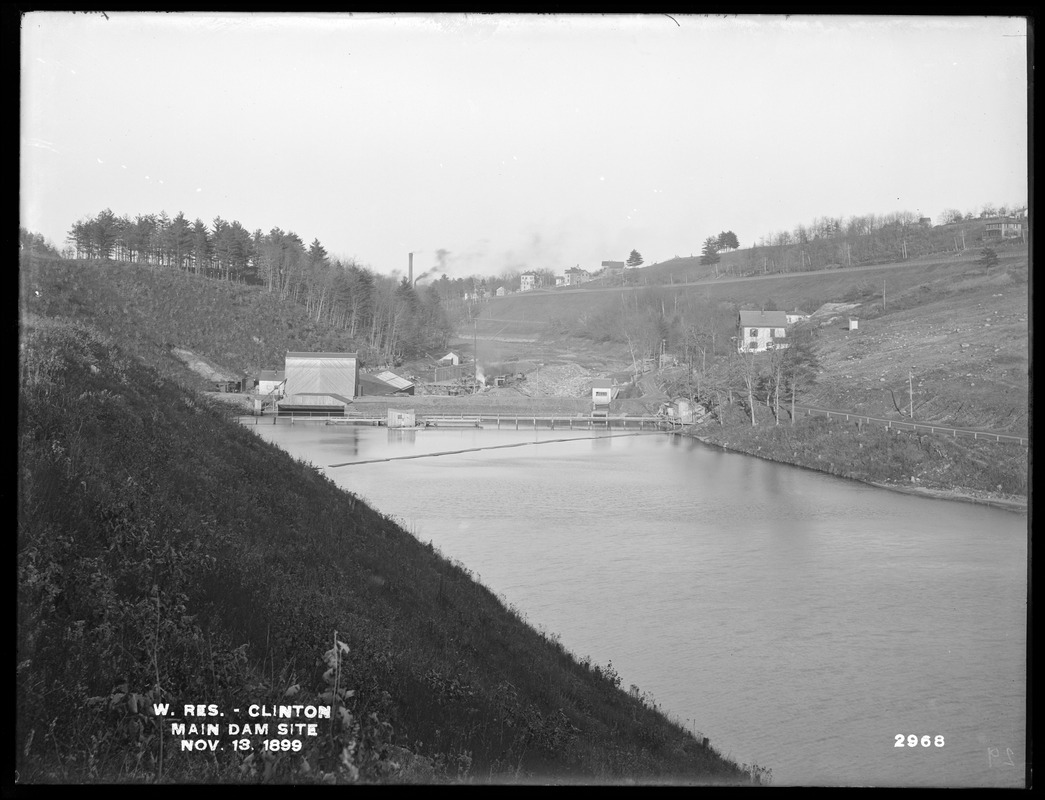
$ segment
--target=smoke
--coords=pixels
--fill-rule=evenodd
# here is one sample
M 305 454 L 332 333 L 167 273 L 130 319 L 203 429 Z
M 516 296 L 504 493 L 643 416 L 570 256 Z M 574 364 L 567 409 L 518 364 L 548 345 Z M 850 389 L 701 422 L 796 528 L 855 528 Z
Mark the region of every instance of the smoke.
M 435 274 L 439 271 L 436 267 L 432 267 L 414 278 L 414 285 L 416 286 L 417 283 L 423 279 L 431 276 Z
M 482 365 L 477 363 L 475 371 L 475 376 L 476 382 L 485 386 L 485 375 Z

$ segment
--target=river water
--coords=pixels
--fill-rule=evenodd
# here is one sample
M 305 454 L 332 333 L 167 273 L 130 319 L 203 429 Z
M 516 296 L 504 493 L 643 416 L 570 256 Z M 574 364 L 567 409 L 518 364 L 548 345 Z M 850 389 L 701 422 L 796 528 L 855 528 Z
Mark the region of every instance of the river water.
M 902 786 L 1023 786 L 1025 776 L 1028 517 L 988 507 L 910 496 L 710 447 L 694 440 L 661 433 L 632 434 L 557 430 L 425 429 L 414 431 L 250 420 L 245 423 L 295 456 L 322 468 L 331 478 L 468 568 L 537 627 L 558 635 L 568 650 L 604 665 L 611 660 L 626 687 L 634 684 L 672 717 L 709 737 L 713 747 L 736 760 L 773 769 L 773 785 Z M 896 747 L 899 735 L 919 737 L 916 746 Z M 408 459 L 402 457 L 488 447 L 474 451 Z

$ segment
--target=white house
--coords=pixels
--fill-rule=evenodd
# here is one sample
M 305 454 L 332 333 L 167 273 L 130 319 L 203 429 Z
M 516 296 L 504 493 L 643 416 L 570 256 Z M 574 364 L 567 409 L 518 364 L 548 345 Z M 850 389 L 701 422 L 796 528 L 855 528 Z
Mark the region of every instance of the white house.
M 539 276 L 534 272 L 525 272 L 520 275 L 520 291 L 529 291 L 538 288 L 539 284 Z
M 564 274 L 564 285 L 569 286 L 575 286 L 590 280 L 590 274 L 585 270 L 575 267 L 566 270 Z
M 460 364 L 460 356 L 454 352 L 450 351 L 437 362 L 441 365 L 456 366 Z
M 784 311 L 740 310 L 738 320 L 737 350 L 741 353 L 754 353 L 763 352 L 779 347 L 787 347 L 787 343 L 780 340 L 786 339 L 787 318 Z

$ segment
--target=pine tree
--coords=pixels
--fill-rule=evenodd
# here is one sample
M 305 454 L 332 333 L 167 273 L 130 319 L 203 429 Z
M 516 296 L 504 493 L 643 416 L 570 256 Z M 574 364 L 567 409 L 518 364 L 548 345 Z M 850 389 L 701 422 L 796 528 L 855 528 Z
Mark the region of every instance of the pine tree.
M 630 268 L 638 268 L 643 262 L 643 258 L 637 250 L 633 249 L 630 254 L 626 262 L 627 266 Z
M 988 270 L 989 270 L 997 266 L 999 262 L 998 256 L 995 250 L 989 247 L 986 247 L 981 250 L 981 257 L 976 263 Z
M 716 237 L 708 237 L 703 244 L 702 255 L 700 261 L 701 265 L 710 265 L 718 263 L 721 259 L 718 253 L 719 247 Z

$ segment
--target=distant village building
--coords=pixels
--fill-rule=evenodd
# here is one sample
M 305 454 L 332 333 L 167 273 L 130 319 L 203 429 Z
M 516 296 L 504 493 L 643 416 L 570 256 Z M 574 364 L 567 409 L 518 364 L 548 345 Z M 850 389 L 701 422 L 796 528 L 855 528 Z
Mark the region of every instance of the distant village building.
M 601 264 L 606 275 L 611 277 L 620 276 L 623 274 L 625 267 L 625 262 L 619 261 L 602 261 Z
M 460 356 L 452 351 L 441 358 L 438 362 L 441 365 L 451 365 L 455 366 L 460 364 Z
M 520 275 L 520 291 L 529 291 L 538 288 L 539 284 L 539 276 L 534 272 L 525 272 Z
M 507 292 L 506 287 L 502 286 L 497 289 L 495 293 L 497 297 L 502 297 L 506 296 Z
M 741 353 L 754 353 L 763 352 L 779 347 L 786 347 L 788 343 L 780 341 L 786 337 L 787 317 L 784 311 L 740 310 L 738 320 L 737 350 Z
M 1015 218 L 1000 218 L 989 221 L 986 225 L 985 236 L 988 238 L 1001 238 L 1020 237 L 1022 234 L 1022 221 Z
M 564 285 L 569 286 L 579 285 L 590 280 L 591 276 L 587 271 L 578 267 L 574 267 L 566 270 L 563 277 Z
M 918 224 L 924 227 L 932 227 L 932 221 L 930 217 L 920 217 L 918 223 Z
M 566 280 L 564 276 L 555 276 L 555 287 L 561 287 L 566 285 Z

